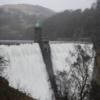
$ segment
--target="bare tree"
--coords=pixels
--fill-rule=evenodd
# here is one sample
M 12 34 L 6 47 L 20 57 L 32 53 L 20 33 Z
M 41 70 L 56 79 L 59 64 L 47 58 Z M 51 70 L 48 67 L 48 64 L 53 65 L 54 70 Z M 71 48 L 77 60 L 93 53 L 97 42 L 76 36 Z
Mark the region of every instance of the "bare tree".
M 70 70 L 68 72 L 64 71 L 62 72 L 58 72 L 57 77 L 56 81 L 57 80 L 59 94 L 62 96 L 66 96 L 66 94 L 68 98 L 69 96 L 69 100 L 89 100 L 89 96 L 91 85 L 92 67 L 93 69 L 92 65 L 93 61 L 92 50 L 89 50 L 91 49 L 87 46 L 83 46 L 85 47 L 83 49 L 82 46 L 78 45 L 74 47 L 76 48 L 75 49 L 74 53 L 72 52 L 70 52 L 71 57 L 75 56 L 73 57 L 75 57 L 75 61 L 71 64 L 70 64 L 69 68 L 70 66 Z
M 1 77 L 4 70 L 5 66 L 7 66 L 9 62 L 4 56 L 0 56 L 0 75 Z

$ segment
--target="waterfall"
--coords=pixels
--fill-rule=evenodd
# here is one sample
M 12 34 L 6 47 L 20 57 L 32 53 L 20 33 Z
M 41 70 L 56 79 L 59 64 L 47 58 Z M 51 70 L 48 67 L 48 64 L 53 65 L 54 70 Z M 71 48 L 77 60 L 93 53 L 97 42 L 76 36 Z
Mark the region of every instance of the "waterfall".
M 0 56 L 2 56 L 6 58 L 8 60 L 8 64 L 4 70 L 2 74 L 2 76 L 6 78 L 9 82 L 9 84 L 10 86 L 20 90 L 20 91 L 24 92 L 28 94 L 34 98 L 36 98 L 40 100 L 52 100 L 52 91 L 50 89 L 50 85 L 49 81 L 44 62 L 43 61 L 39 46 L 37 43 L 33 43 L 35 44 L 29 44 L 13 45 L 9 46 L 1 45 L 0 48 Z
M 93 45 L 91 44 L 85 44 L 71 43 L 50 43 L 51 51 L 52 58 L 52 62 L 54 67 L 53 66 L 54 69 L 55 75 L 57 71 L 65 71 L 63 70 L 68 71 L 69 71 L 70 67 L 69 69 L 70 64 L 76 61 L 76 57 L 73 56 L 73 58 L 70 53 L 72 52 L 73 54 L 75 50 L 75 46 L 79 45 L 83 47 L 84 50 L 85 48 L 84 49 L 85 46 L 89 48 L 88 49 L 86 52 L 88 52 L 91 57 L 93 54 L 93 50 L 92 49 Z M 92 61 L 90 70 L 91 68 L 93 71 L 93 66 L 92 66 L 94 62 Z
M 32 43 L 34 44 L 29 44 L 11 45 L 9 46 L 5 45 L 1 45 L 0 48 L 0 56 L 6 57 L 5 58 L 8 62 L 8 64 L 4 66 L 4 71 L 2 72 L 2 76 L 6 78 L 8 81 L 10 86 L 20 90 L 21 91 L 26 93 L 34 98 L 38 99 L 39 100 L 53 100 L 52 98 L 53 92 L 52 92 L 48 76 L 46 69 L 46 67 L 43 60 L 42 56 L 41 51 L 38 44 L 36 43 Z M 51 50 L 51 54 L 53 66 L 54 71 L 55 75 L 57 75 L 57 71 L 63 72 L 64 71 L 68 72 L 70 69 L 70 64 L 74 62 L 76 59 L 75 57 L 71 57 L 70 52 L 74 52 L 74 43 L 50 43 Z M 93 65 L 91 65 L 91 67 L 90 69 L 92 74 L 93 69 Z M 90 45 L 90 52 L 92 49 L 92 45 Z M 84 46 L 83 43 L 82 46 Z M 92 64 L 94 63 L 90 63 Z
M 54 68 L 55 73 L 55 75 L 57 71 L 69 70 L 68 69 L 70 68 L 67 67 L 66 58 L 69 57 L 70 59 L 69 55 L 70 57 L 69 52 L 69 51 L 73 51 L 74 47 L 74 44 L 68 43 L 63 43 L 59 44 L 61 43 L 57 44 L 56 43 L 54 44 L 52 43 L 50 44 L 51 48 L 52 56 L 52 60 Z
M 79 98 L 79 96 L 80 98 L 79 93 L 81 93 L 81 90 L 84 83 L 82 85 L 82 82 L 85 82 L 83 78 L 88 77 L 86 81 L 86 84 L 84 90 L 84 95 L 89 89 L 90 91 L 91 85 L 92 76 L 94 64 L 93 52 L 93 48 L 92 50 L 93 45 L 91 44 L 86 44 L 64 43 L 59 43 L 59 44 L 57 43 L 53 44 L 55 43 L 50 43 L 51 51 L 52 61 L 53 65 L 54 73 L 56 77 L 56 81 L 58 88 L 59 91 L 61 96 L 66 96 L 66 92 L 69 99 L 70 100 L 72 100 L 72 96 L 73 98 L 73 100 L 75 99 L 76 97 L 76 100 L 80 100 Z M 74 65 L 73 67 L 74 61 L 76 65 L 77 63 L 77 57 L 78 57 L 83 60 L 80 56 L 77 56 L 76 46 L 80 46 L 84 52 L 85 56 L 86 54 L 89 55 L 90 59 L 88 62 L 84 63 L 84 66 L 82 62 L 78 63 L 80 65 L 75 66 Z M 85 62 L 85 59 L 84 60 Z M 73 96 L 74 95 L 74 98 Z M 87 97 L 88 99 L 88 96 Z

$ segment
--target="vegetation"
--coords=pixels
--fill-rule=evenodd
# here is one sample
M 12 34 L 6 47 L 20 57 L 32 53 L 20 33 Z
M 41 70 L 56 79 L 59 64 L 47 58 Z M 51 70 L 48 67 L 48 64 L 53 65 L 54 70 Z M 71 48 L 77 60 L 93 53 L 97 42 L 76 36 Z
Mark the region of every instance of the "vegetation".
M 23 93 L 18 90 L 11 87 L 10 87 L 8 82 L 4 77 L 3 79 L 2 75 L 4 68 L 3 66 L 7 64 L 8 63 L 7 59 L 6 61 L 4 57 L 0 57 L 0 100 L 35 100 L 37 99 L 32 99 L 34 98 L 28 96 L 27 94 Z
M 98 39 L 99 41 L 100 33 L 99 35 L 100 31 L 100 5 L 97 1 L 97 4 L 93 4 L 91 8 L 89 10 L 88 8 L 83 11 L 80 9 L 74 11 L 72 10 L 67 10 L 63 12 L 57 14 L 47 19 L 44 23 L 43 32 L 45 37 L 52 40 L 56 40 L 62 38 L 60 39 L 69 38 L 73 39 L 86 38 L 93 38 L 91 39 L 96 40 Z
M 32 39 L 33 41 L 34 37 L 34 25 L 35 25 L 37 20 L 39 20 L 43 21 L 47 18 L 53 15 L 54 14 L 56 13 L 51 10 L 40 6 L 36 6 L 27 4 L 17 4 L 13 5 L 13 4 L 11 5 L 5 5 L 1 6 L 0 4 L 0 39 L 9 39 L 7 40 L 14 39 L 12 40 L 18 39 L 16 40 L 23 39 L 25 40 Z
M 93 67 L 91 64 L 93 64 L 90 62 L 93 62 L 93 56 L 88 53 L 91 52 L 91 50 L 89 50 L 89 47 L 85 47 L 85 49 L 84 49 L 79 45 L 74 48 L 76 48 L 74 53 L 71 52 L 70 54 L 76 58 L 76 62 L 75 60 L 70 66 L 70 70 L 68 72 L 64 71 L 62 72 L 58 72 L 56 78 L 58 85 L 58 91 L 60 96 L 63 97 L 65 98 L 60 100 L 89 100 L 90 96 L 91 86 L 92 75 Z M 89 52 L 87 52 L 88 50 Z M 69 64 L 69 61 L 68 62 Z

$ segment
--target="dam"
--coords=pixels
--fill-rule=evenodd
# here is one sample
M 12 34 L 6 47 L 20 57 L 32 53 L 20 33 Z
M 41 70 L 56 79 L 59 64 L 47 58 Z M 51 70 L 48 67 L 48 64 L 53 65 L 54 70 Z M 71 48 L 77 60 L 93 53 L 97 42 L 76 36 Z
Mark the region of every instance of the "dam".
M 34 43 L 34 41 L 29 42 L 25 41 L 18 41 L 17 44 L 15 42 L 17 41 L 10 41 L 8 45 L 7 42 L 8 44 L 8 39 L 4 44 L 0 45 L 0 56 L 4 57 L 8 62 L 9 63 L 5 66 L 3 66 L 4 68 L 4 72 L 3 70 L 2 76 L 6 78 L 8 81 L 10 86 L 20 90 L 21 91 L 26 93 L 35 98 L 42 100 L 53 100 L 52 98 L 53 92 L 50 84 L 49 77 L 47 72 L 45 63 L 44 63 L 41 51 L 38 43 Z M 69 69 L 69 68 L 66 61 L 67 58 L 71 60 L 69 53 L 70 50 L 71 52 L 74 48 L 74 43 L 60 42 L 51 42 L 53 41 L 49 42 L 49 43 L 51 50 L 51 54 L 54 73 L 56 76 L 57 72 L 57 71 L 61 71 L 61 72 L 65 70 L 65 71 Z M 91 45 L 91 49 L 92 51 L 92 47 Z M 41 93 L 42 91 L 42 95 Z M 19 43 L 20 42 L 22 43 Z
M 66 100 L 60 97 L 59 98 L 58 89 L 58 85 L 56 81 L 56 76 L 58 72 L 68 72 L 70 69 L 69 61 L 71 65 L 75 60 L 75 57 L 71 57 L 70 52 L 74 52 L 76 44 L 77 45 L 81 45 L 84 50 L 85 45 L 86 46 L 90 48 L 89 49 L 85 51 L 88 52 L 92 57 L 93 53 L 93 42 L 88 38 L 76 39 L 76 40 L 71 38 L 63 39 L 59 39 L 55 41 L 51 41 L 43 39 L 42 40 L 41 33 L 41 29 L 37 27 L 36 28 L 36 35 L 34 40 L 0 40 L 0 55 L 2 58 L 3 56 L 5 60 L 8 61 L 7 65 L 3 66 L 2 66 L 4 70 L 3 69 L 2 76 L 5 77 L 8 81 L 10 86 L 15 88 L 25 93 L 34 98 L 41 100 Z M 89 78 L 89 83 L 92 78 L 93 69 L 94 65 L 94 61 L 93 59 L 89 68 L 89 73 L 90 71 Z M 75 86 L 74 85 L 71 89 L 75 88 Z

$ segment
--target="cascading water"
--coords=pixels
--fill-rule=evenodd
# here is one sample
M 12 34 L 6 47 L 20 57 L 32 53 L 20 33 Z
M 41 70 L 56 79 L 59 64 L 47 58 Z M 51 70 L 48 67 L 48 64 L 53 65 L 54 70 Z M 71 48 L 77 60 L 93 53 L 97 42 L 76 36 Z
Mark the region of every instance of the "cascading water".
M 49 81 L 49 80 L 46 69 L 39 46 L 37 43 L 32 43 L 34 44 L 29 44 L 13 45 L 9 46 L 1 45 L 0 48 L 0 56 L 6 57 L 5 58 L 8 62 L 8 63 L 5 67 L 4 65 L 4 70 L 2 74 L 2 76 L 6 78 L 9 82 L 9 85 L 15 88 L 21 90 L 19 91 L 25 92 L 28 94 L 30 94 L 33 98 L 37 98 L 39 100 L 53 100 L 52 96 L 53 94 Z M 53 68 L 56 76 L 58 71 L 62 72 L 64 71 L 68 72 L 70 69 L 69 64 L 73 63 L 75 61 L 75 57 L 71 57 L 69 54 L 69 52 L 74 50 L 74 44 L 68 43 L 50 43 L 51 50 L 51 54 L 53 66 Z M 92 46 L 90 46 L 91 51 L 92 50 Z M 65 62 L 68 61 L 69 63 Z M 92 69 L 94 68 L 92 67 L 91 67 Z M 69 58 L 69 62 L 68 60 Z
M 93 70 L 94 64 L 93 51 L 92 47 L 94 46 L 91 44 L 86 44 L 64 43 L 59 43 L 61 44 L 56 43 L 52 43 L 50 44 L 51 50 L 52 59 L 53 65 L 54 73 L 56 77 L 56 81 L 58 86 L 58 91 L 60 94 L 58 95 L 64 96 L 62 97 L 66 96 L 70 99 L 67 100 L 80 100 L 80 96 L 79 96 L 81 92 L 81 89 L 84 88 L 84 94 L 88 92 L 87 91 L 91 88 L 91 83 Z M 79 45 L 80 49 L 81 47 L 82 53 L 78 56 L 78 51 L 77 52 L 78 48 L 76 51 L 76 47 L 78 47 Z M 88 55 L 87 58 L 90 57 L 88 61 L 86 59 L 82 58 L 81 54 L 84 53 L 83 57 L 84 56 L 85 58 L 87 54 Z M 85 96 L 87 97 L 81 100 L 87 100 L 88 96 Z M 77 66 L 72 66 L 75 64 L 77 64 Z M 81 60 L 83 61 L 78 62 L 76 62 L 80 60 Z M 85 80 L 84 80 L 85 78 L 87 79 Z M 87 78 L 85 77 L 89 77 Z M 85 82 L 85 86 L 84 84 Z M 83 64 L 84 63 L 84 66 Z M 84 59 L 84 61 L 83 60 Z
M 74 44 L 66 43 L 60 43 L 62 44 L 58 43 L 60 44 L 56 43 L 54 44 L 52 43 L 50 44 L 52 55 L 52 60 L 54 68 L 54 72 L 56 73 L 58 71 L 68 70 L 70 68 L 67 67 L 66 58 L 69 57 L 70 59 L 69 55 L 70 57 L 69 52 L 70 50 L 71 52 L 74 48 Z M 72 61 L 73 61 L 73 60 L 72 59 Z
M 37 43 L 33 43 L 35 44 L 24 44 L 17 46 L 16 45 L 8 46 L 1 45 L 0 48 L 0 56 L 6 57 L 6 58 L 8 61 L 8 66 L 5 67 L 3 72 L 2 75 L 4 77 L 9 81 L 9 85 L 13 87 L 29 94 L 34 98 L 41 100 L 53 100 L 51 99 L 52 95 L 52 91 L 50 89 L 50 85 L 48 81 L 48 76 L 46 70 L 45 65 L 43 61 L 39 46 Z
M 85 52 L 91 53 L 89 54 L 90 56 L 93 55 L 93 50 L 92 49 L 93 45 L 91 44 L 86 44 L 88 45 L 84 44 L 70 43 L 50 43 L 51 51 L 52 58 L 52 62 L 54 67 L 53 66 L 54 69 L 55 75 L 57 71 L 65 71 L 63 70 L 68 71 L 69 71 L 70 68 L 69 67 L 70 65 L 68 64 L 72 64 L 75 60 L 76 62 L 76 58 L 74 55 L 72 58 L 70 53 L 73 52 L 74 52 L 75 48 L 75 44 L 77 46 L 78 45 L 82 46 L 84 50 L 84 46 L 86 46 L 90 48 Z M 93 66 L 90 67 L 93 69 Z M 93 64 L 93 60 L 92 63 L 90 64 Z

